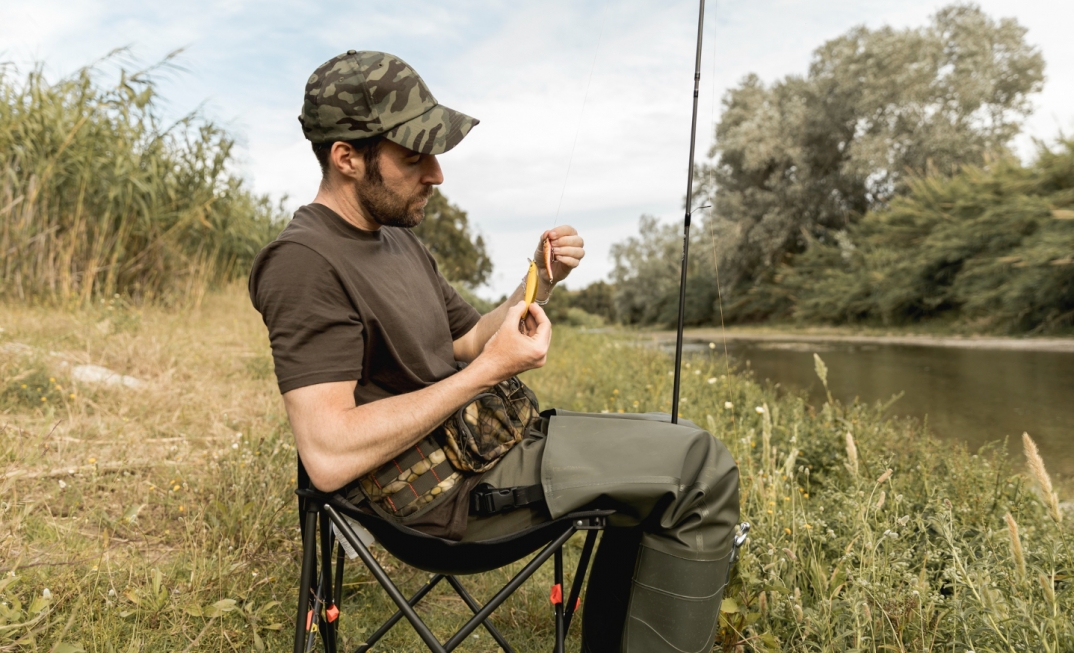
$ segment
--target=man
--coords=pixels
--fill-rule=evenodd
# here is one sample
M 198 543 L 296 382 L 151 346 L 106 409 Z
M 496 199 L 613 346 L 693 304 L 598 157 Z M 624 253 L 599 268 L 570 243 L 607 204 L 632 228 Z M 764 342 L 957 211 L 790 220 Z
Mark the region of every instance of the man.
M 523 324 L 522 285 L 500 307 L 481 317 L 439 274 L 431 256 L 408 229 L 421 222 L 427 197 L 444 179 L 436 157 L 456 146 L 479 121 L 438 104 L 414 69 L 392 54 L 350 51 L 325 62 L 308 80 L 300 122 L 322 168 L 322 182 L 314 202 L 299 209 L 290 225 L 256 259 L 250 277 L 250 295 L 269 329 L 277 377 L 300 455 L 314 485 L 322 491 L 340 491 L 357 503 L 367 500 L 356 480 L 413 448 L 470 399 L 511 376 L 544 365 L 553 329 L 540 305 L 584 256 L 584 245 L 574 228 L 563 226 L 544 233 L 555 253 L 551 271 L 542 262 L 537 300 Z M 610 507 L 616 510 L 595 557 L 583 617 L 583 651 L 708 651 L 714 640 L 738 510 L 737 469 L 723 445 L 693 424 L 670 425 L 666 415 L 586 415 L 555 411 L 485 474 L 471 474 L 403 521 L 407 526 L 443 537 L 468 540 L 495 538 L 584 507 Z M 469 495 L 479 483 L 499 487 L 537 487 L 538 501 L 506 512 L 470 514 Z

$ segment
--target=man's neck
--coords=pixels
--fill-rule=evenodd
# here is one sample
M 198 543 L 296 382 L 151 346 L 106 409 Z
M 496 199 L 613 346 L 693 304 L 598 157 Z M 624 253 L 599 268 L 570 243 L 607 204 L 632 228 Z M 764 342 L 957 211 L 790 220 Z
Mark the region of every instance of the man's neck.
M 335 212 L 346 221 L 358 228 L 367 231 L 376 231 L 380 229 L 381 225 L 368 217 L 358 200 L 356 194 L 348 189 L 342 189 L 337 186 L 331 187 L 326 183 L 322 181 L 317 194 L 313 202 L 323 205 Z

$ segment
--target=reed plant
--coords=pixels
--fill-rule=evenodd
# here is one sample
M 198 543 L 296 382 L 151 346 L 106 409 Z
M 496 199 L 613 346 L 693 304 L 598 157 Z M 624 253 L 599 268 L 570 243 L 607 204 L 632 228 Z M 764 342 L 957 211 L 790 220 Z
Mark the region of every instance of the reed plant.
M 127 57 L 119 50 L 101 62 L 54 81 L 47 79 L 40 64 L 24 74 L 10 66 L 0 68 L 0 253 L 0 297 L 6 300 L 59 302 L 70 306 L 119 295 L 136 301 L 155 300 L 171 303 L 198 303 L 206 290 L 243 274 L 261 246 L 273 238 L 282 224 L 282 211 L 266 197 L 254 194 L 235 173 L 235 140 L 224 129 L 194 113 L 167 124 L 158 107 L 157 74 L 172 61 L 132 72 L 122 68 L 111 82 L 103 69 Z
M 240 287 L 229 287 L 188 312 L 121 302 L 72 310 L 0 302 L 0 651 L 273 651 L 289 649 L 298 582 L 298 546 L 293 442 L 275 385 L 265 330 Z M 1001 445 L 974 452 L 934 437 L 917 422 L 886 418 L 880 406 L 829 401 L 815 405 L 734 371 L 720 356 L 697 355 L 684 363 L 682 414 L 723 440 L 740 466 L 742 518 L 754 525 L 724 601 L 717 651 L 1069 651 L 1074 640 L 1071 521 L 1041 487 L 1057 492 L 1042 462 L 1028 475 L 1020 473 Z M 628 333 L 592 334 L 557 326 L 548 366 L 525 375 L 545 406 L 597 412 L 668 411 L 673 378 L 671 357 L 648 340 Z M 552 628 L 547 567 L 494 615 L 494 621 L 523 652 L 548 650 Z M 394 610 L 361 565 L 349 564 L 341 623 L 348 651 Z M 421 612 L 443 636 L 466 619 L 467 607 L 447 593 L 434 592 Z M 88 385 L 72 380 L 70 370 L 78 364 L 98 364 L 145 381 L 140 389 Z M 464 580 L 481 601 L 502 583 L 511 569 Z M 421 642 L 404 628 L 395 628 L 379 650 L 421 651 Z M 377 552 L 405 590 L 417 588 L 425 576 Z M 459 649 L 494 653 L 496 645 L 479 632 Z M 833 377 L 841 372 L 820 362 L 815 369 Z

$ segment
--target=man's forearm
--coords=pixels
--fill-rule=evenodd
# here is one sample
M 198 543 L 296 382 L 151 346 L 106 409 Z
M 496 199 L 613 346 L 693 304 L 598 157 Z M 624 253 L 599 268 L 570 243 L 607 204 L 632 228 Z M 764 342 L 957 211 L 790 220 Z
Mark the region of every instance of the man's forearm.
M 422 439 L 467 401 L 496 382 L 491 374 L 480 366 L 471 366 L 446 379 L 421 390 L 380 400 L 359 406 L 341 409 L 337 406 L 312 404 L 295 393 L 302 393 L 303 388 L 287 393 L 284 397 L 303 461 L 316 487 L 323 491 L 333 491 L 383 464 Z M 353 393 L 354 383 L 341 383 L 340 392 L 332 395 L 342 401 L 346 399 L 345 394 Z

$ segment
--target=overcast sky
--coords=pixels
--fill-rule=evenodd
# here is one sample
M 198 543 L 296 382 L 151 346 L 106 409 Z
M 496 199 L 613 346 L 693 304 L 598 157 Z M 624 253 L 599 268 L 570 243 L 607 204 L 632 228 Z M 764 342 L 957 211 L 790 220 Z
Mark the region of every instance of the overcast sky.
M 514 288 L 540 232 L 557 224 L 572 224 L 586 237 L 589 256 L 568 284 L 577 288 L 610 272 L 609 246 L 633 233 L 642 212 L 678 221 L 685 192 L 697 2 L 677 0 L 619 0 L 516 2 L 490 0 L 380 3 L 226 0 L 171 2 L 136 0 L 0 1 L 0 61 L 14 62 L 23 70 L 34 61 L 43 62 L 50 78 L 69 73 L 120 46 L 129 46 L 139 61 L 150 64 L 177 48 L 186 48 L 178 60 L 184 71 L 168 72 L 162 87 L 169 114 L 178 115 L 200 107 L 206 116 L 229 127 L 242 143 L 240 168 L 255 190 L 277 197 L 287 194 L 292 209 L 313 199 L 320 174 L 296 119 L 306 78 L 320 63 L 347 49 L 387 50 L 416 67 L 440 102 L 481 119 L 481 124 L 453 151 L 440 157 L 446 180 L 441 190 L 465 210 L 489 243 L 495 267 L 493 280 L 481 293 L 491 298 Z M 723 93 L 752 71 L 768 82 L 792 73 L 805 74 L 813 48 L 857 25 L 919 26 L 945 2 L 934 0 L 760 0 L 713 3 L 709 0 L 699 113 L 698 158 L 706 155 Z M 1052 140 L 1061 129 L 1074 134 L 1074 3 L 1042 0 L 986 0 L 980 5 L 994 17 L 1016 17 L 1046 59 L 1046 85 L 1017 148 L 1025 156 L 1031 151 L 1031 137 Z

